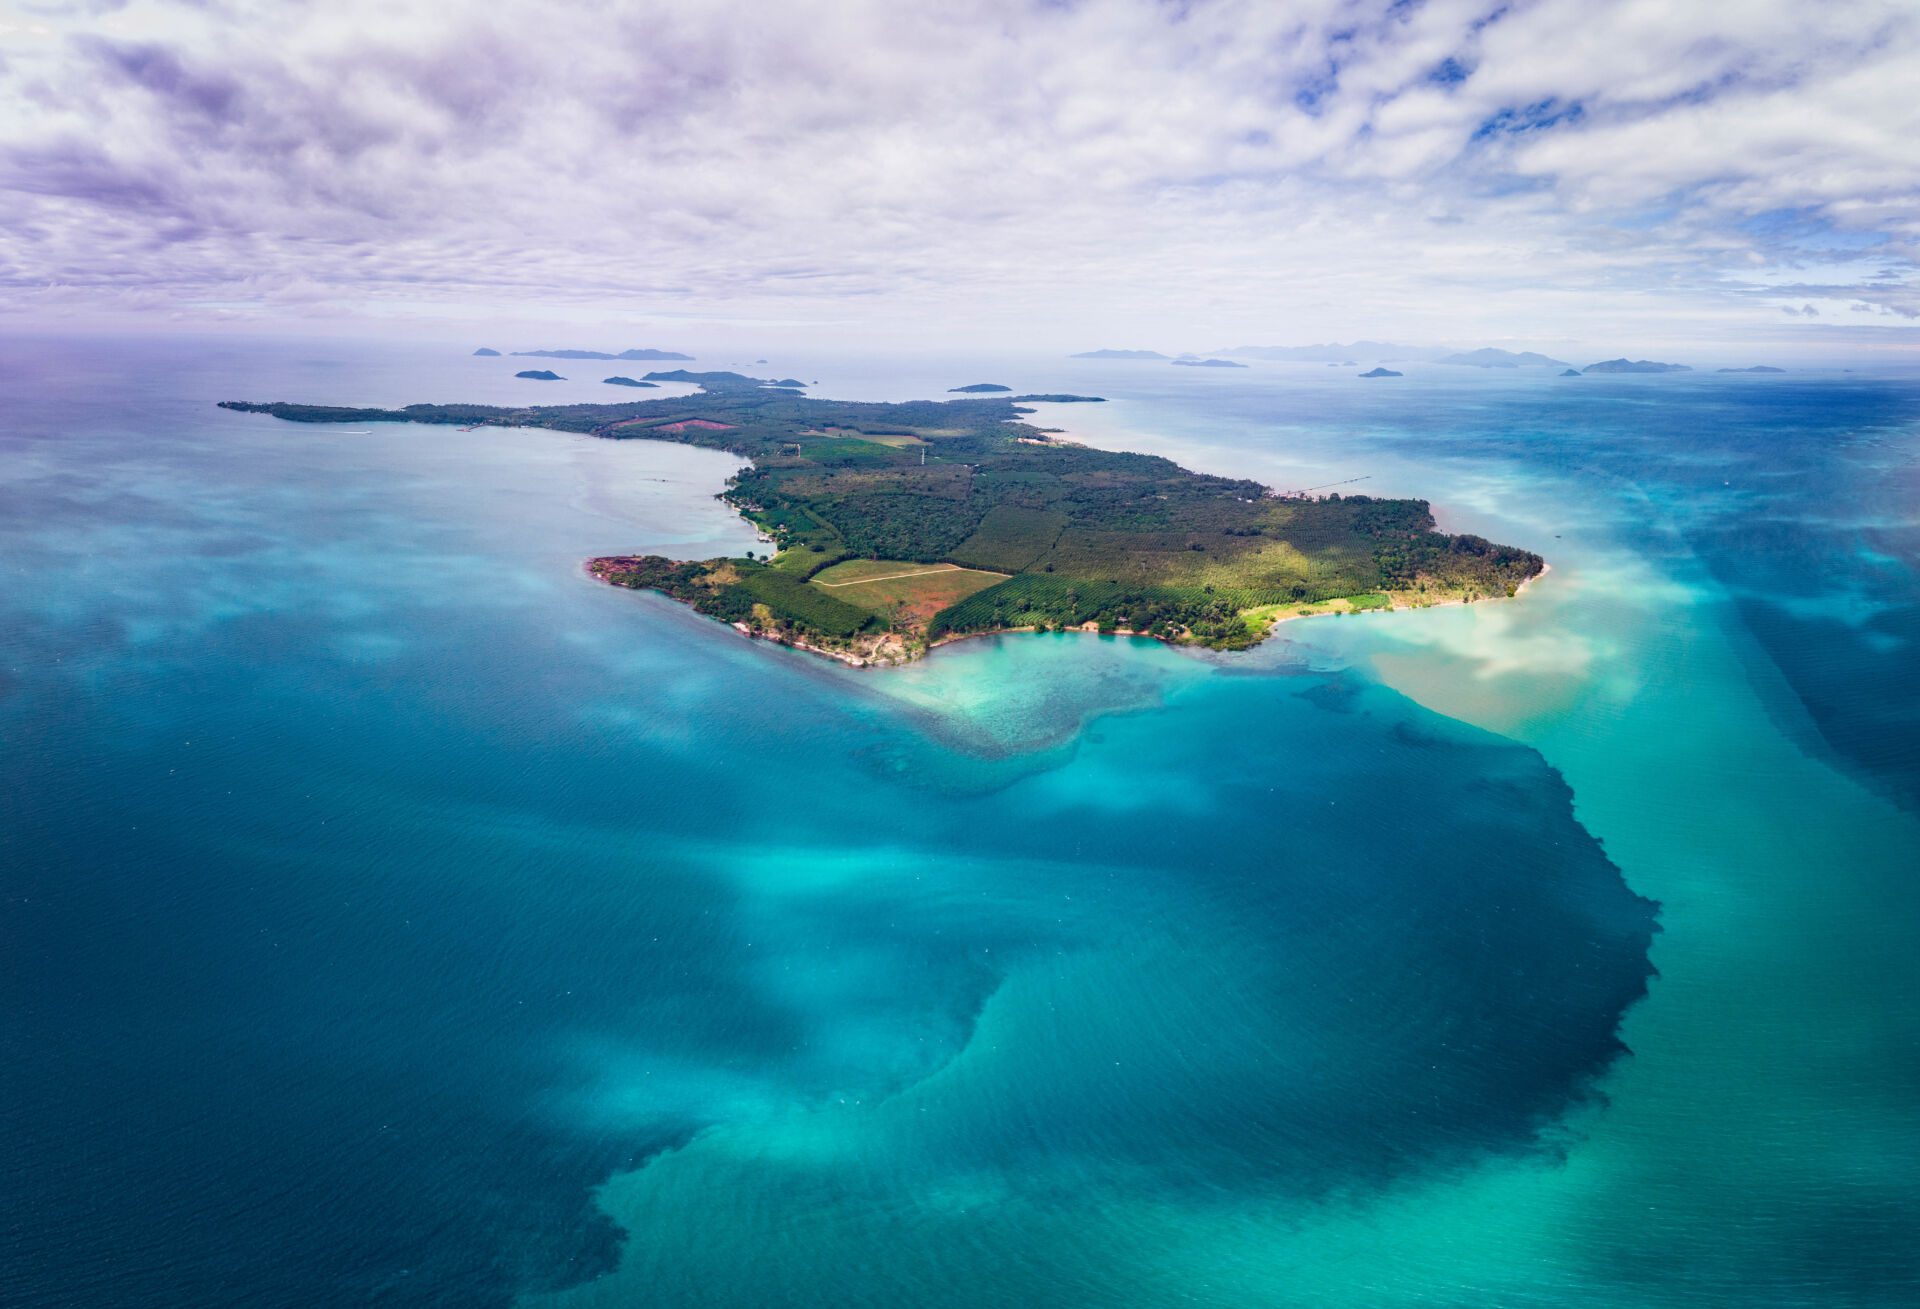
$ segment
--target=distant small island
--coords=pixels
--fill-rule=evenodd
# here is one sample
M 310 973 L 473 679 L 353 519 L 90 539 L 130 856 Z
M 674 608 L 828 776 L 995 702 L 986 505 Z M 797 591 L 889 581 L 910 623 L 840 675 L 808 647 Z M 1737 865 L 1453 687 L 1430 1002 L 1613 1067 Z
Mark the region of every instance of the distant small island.
M 670 382 L 691 383 L 703 386 L 710 390 L 729 390 L 743 388 L 771 387 L 778 384 L 770 379 L 758 379 L 734 372 L 726 371 L 700 372 L 679 369 L 675 370 L 657 370 L 646 373 L 643 379 L 649 382 Z
M 1380 366 L 1358 375 L 1362 378 L 1388 378 L 1403 377 L 1403 373 Z
M 603 379 L 604 384 L 638 388 L 657 388 L 658 384 L 654 382 L 638 380 L 624 376 L 617 375 Z
M 1441 604 L 1512 595 L 1544 569 L 1540 556 L 1473 536 L 1440 533 L 1425 501 L 1275 491 L 1252 481 L 1194 473 L 1158 456 L 1100 450 L 1065 442 L 1020 420 L 1012 397 L 874 404 L 817 400 L 738 373 L 677 374 L 706 388 L 692 396 L 553 406 L 420 405 L 391 409 L 227 401 L 222 408 L 307 423 L 415 422 L 459 426 L 542 427 L 603 437 L 665 440 L 728 452 L 749 462 L 722 496 L 772 541 L 770 556 L 678 561 L 658 555 L 606 556 L 587 562 L 590 574 L 613 585 L 658 591 L 742 631 L 861 665 L 904 663 L 947 641 L 992 632 L 1065 629 L 1126 633 L 1225 650 L 1249 647 L 1289 618 Z
M 1558 375 L 1561 377 L 1577 377 L 1582 375 L 1579 370 L 1571 367 L 1568 367 Z
M 1551 358 L 1535 352 L 1515 352 L 1494 348 L 1483 348 L 1449 355 L 1438 360 L 1442 364 L 1494 368 L 1550 367 L 1571 368 L 1566 361 Z
M 1641 360 L 1629 360 L 1623 357 L 1594 364 L 1586 367 L 1583 372 L 1593 374 L 1648 374 L 1693 371 L 1688 365 Z
M 524 370 L 515 374 L 517 378 L 546 381 L 557 380 L 565 380 L 562 376 L 549 370 Z
M 1722 368 L 1715 370 L 1719 373 L 1728 374 L 1742 373 L 1753 374 L 1782 374 L 1787 371 L 1777 367 L 1762 365 L 1755 365 L 1743 368 Z
M 1246 364 L 1219 358 L 1208 358 L 1204 359 L 1175 359 L 1170 362 L 1177 366 L 1216 368 L 1248 368 Z
M 975 394 L 1009 392 L 1013 389 L 1003 385 L 987 383 L 977 383 L 948 389 L 950 394 Z
M 1149 350 L 1132 350 L 1098 349 L 1069 356 L 1078 359 L 1131 360 L 1164 360 L 1170 358 L 1160 352 Z
M 535 357 L 573 360 L 668 361 L 690 361 L 694 357 L 682 353 L 652 349 L 628 349 L 616 354 L 598 351 L 571 349 L 544 350 L 512 351 L 515 357 Z
M 486 347 L 481 347 L 472 352 L 474 357 L 501 357 L 501 351 Z

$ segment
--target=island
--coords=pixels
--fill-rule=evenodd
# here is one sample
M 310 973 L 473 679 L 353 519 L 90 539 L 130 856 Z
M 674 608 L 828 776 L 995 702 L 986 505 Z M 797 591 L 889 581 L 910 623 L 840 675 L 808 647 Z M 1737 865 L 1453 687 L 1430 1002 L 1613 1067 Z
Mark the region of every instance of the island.
M 1129 360 L 1165 360 L 1169 357 L 1159 352 L 1150 350 L 1132 350 L 1098 349 L 1072 355 L 1068 357 L 1080 359 Z
M 1483 348 L 1449 355 L 1438 360 L 1442 364 L 1491 368 L 1553 367 L 1570 368 L 1566 361 L 1554 359 L 1535 352 L 1515 352 L 1494 348 Z
M 644 375 L 645 381 L 690 383 L 702 386 L 710 391 L 765 387 L 770 388 L 797 389 L 806 385 L 794 379 L 769 380 L 752 378 L 735 372 L 725 371 L 700 372 L 679 369 L 650 371 Z
M 1373 369 L 1357 375 L 1362 378 L 1393 378 L 1405 376 L 1401 372 L 1389 369 L 1383 366 L 1378 366 Z
M 486 347 L 481 347 L 472 352 L 474 357 L 501 357 L 501 352 L 495 349 Z
M 1587 366 L 1582 372 L 1604 374 L 1614 373 L 1637 374 L 1649 374 L 1692 371 L 1688 365 L 1642 360 L 1629 360 L 1624 357 Z
M 659 383 L 648 381 L 638 380 L 621 375 L 617 375 L 603 379 L 603 384 L 615 385 L 634 388 L 657 388 Z
M 1578 369 L 1568 367 L 1559 374 L 1560 377 L 1578 377 L 1582 375 Z
M 734 373 L 709 373 L 697 395 L 610 403 L 517 407 L 421 404 L 395 409 L 226 401 L 227 410 L 307 423 L 405 422 L 459 426 L 539 427 L 606 438 L 664 440 L 732 453 L 747 462 L 721 494 L 768 539 L 769 555 L 680 561 L 656 555 L 611 555 L 586 562 L 588 574 L 612 585 L 661 593 L 747 633 L 867 666 L 905 663 L 946 642 L 983 633 L 1063 629 L 1139 635 L 1222 650 L 1251 647 L 1283 620 L 1512 596 L 1545 568 L 1539 555 L 1477 536 L 1440 533 L 1425 500 L 1277 491 L 1251 480 L 1195 473 L 1159 456 L 1102 450 L 1066 441 L 1019 420 L 1022 411 L 1010 397 L 873 404 L 815 399 Z
M 1755 365 L 1743 368 L 1722 368 L 1715 370 L 1720 374 L 1729 374 L 1744 373 L 1751 374 L 1783 374 L 1787 370 L 1777 367 L 1762 365 Z
M 1010 392 L 1012 388 L 1000 384 L 982 383 L 978 383 L 950 388 L 949 394 L 976 394 Z
M 1170 362 L 1177 366 L 1216 368 L 1248 368 L 1246 364 L 1219 358 L 1208 358 L 1204 359 L 1175 359 Z
M 618 353 L 573 349 L 514 351 L 514 357 L 536 357 L 572 360 L 669 361 L 690 361 L 694 357 L 682 353 L 652 349 L 629 349 Z
M 524 370 L 514 374 L 518 378 L 547 381 L 556 380 L 565 380 L 562 376 L 549 370 Z

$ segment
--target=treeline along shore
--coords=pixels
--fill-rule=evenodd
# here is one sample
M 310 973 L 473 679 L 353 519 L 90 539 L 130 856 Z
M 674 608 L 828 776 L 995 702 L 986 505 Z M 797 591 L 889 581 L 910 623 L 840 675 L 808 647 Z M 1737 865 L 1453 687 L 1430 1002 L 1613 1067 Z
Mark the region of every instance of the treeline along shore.
M 1425 500 L 1277 494 L 1257 482 L 1194 473 L 1158 456 L 1099 450 L 1054 438 L 1022 420 L 1025 401 L 1093 401 L 1079 396 L 998 396 L 937 402 L 869 403 L 811 399 L 793 381 L 679 371 L 646 379 L 697 382 L 701 394 L 621 403 L 529 406 L 415 405 L 392 409 L 227 401 L 222 408 L 308 423 L 408 422 L 459 426 L 532 426 L 615 439 L 664 440 L 729 452 L 750 462 L 721 492 L 773 545 L 740 558 L 683 561 L 656 556 L 611 556 L 588 561 L 589 572 L 610 584 L 656 590 L 739 629 L 858 663 L 901 663 L 959 635 L 1023 629 L 1127 631 L 1219 649 L 1250 647 L 1286 617 L 1508 597 L 1544 569 L 1539 555 L 1472 535 L 1439 533 Z

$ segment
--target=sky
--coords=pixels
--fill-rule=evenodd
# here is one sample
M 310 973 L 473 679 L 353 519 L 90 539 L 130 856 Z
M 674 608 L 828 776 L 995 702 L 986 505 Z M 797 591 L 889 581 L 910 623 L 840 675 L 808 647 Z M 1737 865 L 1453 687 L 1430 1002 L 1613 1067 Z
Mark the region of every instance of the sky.
M 1696 343 L 1920 357 L 1920 4 L 1913 0 L 1286 0 L 907 3 L 902 0 L 591 2 L 0 0 L 0 327 L 18 331 L 92 326 L 435 333 L 514 346 L 665 346 L 747 336 L 889 343 L 1184 350 L 1366 338 L 1539 349 Z

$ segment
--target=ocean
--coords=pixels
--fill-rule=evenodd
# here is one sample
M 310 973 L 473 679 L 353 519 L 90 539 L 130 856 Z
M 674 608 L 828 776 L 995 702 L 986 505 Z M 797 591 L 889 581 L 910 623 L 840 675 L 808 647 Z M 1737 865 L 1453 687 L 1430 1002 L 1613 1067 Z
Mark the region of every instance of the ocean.
M 819 396 L 897 400 L 976 381 L 1110 396 L 1107 405 L 1043 406 L 1034 422 L 1215 472 L 1432 499 L 1443 525 L 1540 551 L 1554 570 L 1514 602 L 1295 622 L 1242 656 L 1073 634 L 970 640 L 903 670 L 864 671 L 753 642 L 662 599 L 593 584 L 579 566 L 595 553 L 723 554 L 755 538 L 713 495 L 737 461 L 705 450 L 532 431 L 294 426 L 214 408 L 225 398 L 354 404 L 604 398 L 591 363 L 548 385 L 450 348 L 291 340 L 70 338 L 15 342 L 0 363 L 0 1294 L 7 1306 L 533 1305 L 1908 1306 L 1920 1299 L 1920 619 L 1920 377 L 1847 374 L 1577 378 L 1421 366 L 1390 382 L 1307 365 L 1217 371 L 1033 358 L 700 360 L 816 380 Z

